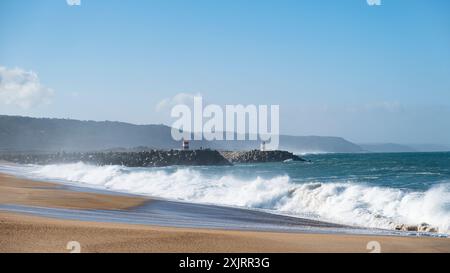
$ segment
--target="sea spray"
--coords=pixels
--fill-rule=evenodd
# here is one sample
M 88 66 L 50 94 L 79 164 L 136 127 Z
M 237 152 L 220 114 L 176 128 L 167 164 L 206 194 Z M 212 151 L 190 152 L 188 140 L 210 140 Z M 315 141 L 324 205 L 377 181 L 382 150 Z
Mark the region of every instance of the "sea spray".
M 411 190 L 371 185 L 346 181 L 336 182 L 311 181 L 307 182 L 293 181 L 289 175 L 278 175 L 270 178 L 259 176 L 251 178 L 244 178 L 226 173 L 211 174 L 195 168 L 179 167 L 171 169 L 163 168 L 128 168 L 120 166 L 95 166 L 78 163 L 73 164 L 38 166 L 32 168 L 31 175 L 46 179 L 57 179 L 75 182 L 81 185 L 97 187 L 122 192 L 140 194 L 184 201 L 242 207 L 253 209 L 263 209 L 278 213 L 330 221 L 337 223 L 374 228 L 392 229 L 398 224 L 418 225 L 425 223 L 438 227 L 440 232 L 448 234 L 450 222 L 450 183 L 436 185 L 425 191 Z

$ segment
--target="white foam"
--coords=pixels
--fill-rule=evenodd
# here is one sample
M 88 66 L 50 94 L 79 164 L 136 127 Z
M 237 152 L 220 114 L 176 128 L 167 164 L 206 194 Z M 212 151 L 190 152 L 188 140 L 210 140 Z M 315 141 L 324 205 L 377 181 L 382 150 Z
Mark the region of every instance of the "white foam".
M 425 222 L 433 226 L 438 226 L 441 233 L 449 233 L 450 219 L 450 183 L 444 183 L 425 192 L 414 192 L 391 188 L 370 186 L 361 184 L 344 182 L 340 183 L 307 183 L 301 184 L 292 182 L 289 176 L 278 176 L 270 179 L 259 177 L 252 179 L 244 179 L 226 175 L 206 175 L 197 169 L 187 168 L 180 168 L 173 170 L 157 168 L 133 169 L 117 166 L 93 166 L 80 163 L 75 164 L 51 165 L 40 167 L 34 167 L 31 174 L 43 178 L 65 180 L 116 191 L 139 194 L 186 201 L 272 210 L 279 213 L 317 218 L 338 223 L 368 227 L 392 229 L 397 224 L 417 225 Z

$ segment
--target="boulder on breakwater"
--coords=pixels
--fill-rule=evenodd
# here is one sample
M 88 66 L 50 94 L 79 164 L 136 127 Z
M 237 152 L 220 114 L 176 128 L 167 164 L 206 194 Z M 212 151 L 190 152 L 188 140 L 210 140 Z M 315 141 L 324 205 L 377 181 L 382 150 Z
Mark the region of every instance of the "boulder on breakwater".
M 290 152 L 286 151 L 281 151 L 277 150 L 273 151 L 268 151 L 253 150 L 249 151 L 222 151 L 221 153 L 229 162 L 234 163 L 259 163 L 278 162 L 282 162 L 290 160 L 295 161 L 306 161 L 306 160 Z
M 59 164 L 83 162 L 84 163 L 98 165 L 119 165 L 129 167 L 161 167 L 177 165 L 184 166 L 215 166 L 232 165 L 232 163 L 261 163 L 291 161 L 305 161 L 305 160 L 287 151 L 261 151 L 257 150 L 247 151 L 219 152 L 215 150 L 205 149 L 200 150 L 153 150 L 131 151 L 84 152 L 68 153 L 63 152 L 57 153 L 48 153 L 28 154 L 24 153 L 14 154 L 0 154 L 0 160 L 21 164 L 33 164 L 38 165 Z
M 64 153 L 42 154 L 6 154 L 0 155 L 0 159 L 11 162 L 22 164 L 31 164 L 42 165 L 80 162 L 97 165 L 120 165 L 130 167 L 160 167 L 176 165 L 188 166 L 231 165 L 231 163 L 221 155 L 218 151 L 206 149 L 204 150 L 153 150 L 138 152 L 102 152 L 80 153 Z

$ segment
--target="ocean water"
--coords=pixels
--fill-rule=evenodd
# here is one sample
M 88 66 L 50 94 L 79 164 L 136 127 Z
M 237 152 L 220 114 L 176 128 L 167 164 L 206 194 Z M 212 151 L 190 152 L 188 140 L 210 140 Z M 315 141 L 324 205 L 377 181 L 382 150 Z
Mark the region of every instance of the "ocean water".
M 81 163 L 59 165 L 2 167 L 19 174 L 34 178 L 47 179 L 89 187 L 197 203 L 213 204 L 262 210 L 274 213 L 320 220 L 336 223 L 370 228 L 393 229 L 398 224 L 416 225 L 426 223 L 439 228 L 440 233 L 449 233 L 450 221 L 450 153 L 398 153 L 396 154 L 337 154 L 305 155 L 311 162 L 291 162 L 260 164 L 243 164 L 232 166 L 204 167 L 129 168 L 121 166 L 94 166 Z

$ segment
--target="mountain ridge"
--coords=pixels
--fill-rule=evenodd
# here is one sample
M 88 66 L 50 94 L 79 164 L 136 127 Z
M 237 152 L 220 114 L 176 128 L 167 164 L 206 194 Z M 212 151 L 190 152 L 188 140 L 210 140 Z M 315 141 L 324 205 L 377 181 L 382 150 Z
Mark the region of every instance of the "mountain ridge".
M 177 149 L 181 148 L 181 143 L 172 139 L 171 134 L 171 127 L 161 124 L 138 125 L 119 121 L 100 121 L 51 118 L 40 118 L 0 115 L 0 150 L 13 152 L 28 151 L 54 152 L 61 151 L 95 151 L 119 148 L 130 148 L 142 146 L 157 149 Z M 358 145 L 339 137 L 303 136 L 294 136 L 280 135 L 280 149 L 286 150 L 298 153 L 309 152 L 338 153 L 351 153 L 364 151 Z M 209 148 L 221 150 L 250 150 L 259 148 L 260 141 L 203 141 L 191 141 L 191 148 Z

